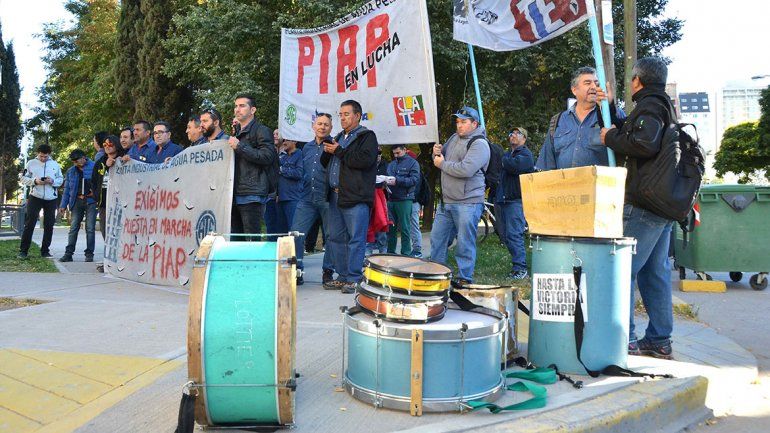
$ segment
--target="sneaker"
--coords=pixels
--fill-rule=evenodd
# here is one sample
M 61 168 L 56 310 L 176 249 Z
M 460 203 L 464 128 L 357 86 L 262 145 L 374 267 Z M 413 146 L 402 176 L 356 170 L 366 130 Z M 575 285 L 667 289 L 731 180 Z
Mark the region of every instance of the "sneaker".
M 24 260 L 28 259 L 28 253 L 24 252 L 19 252 L 17 256 L 18 259 Z
M 628 342 L 628 355 L 641 356 L 641 352 L 639 348 L 638 340 L 635 339 Z
M 322 276 L 322 283 L 325 284 L 330 282 L 333 281 L 333 273 L 335 273 L 331 270 L 324 270 Z
M 104 273 L 104 265 L 102 264 L 98 264 L 96 267 L 97 272 L 102 273 Z
M 51 252 L 43 252 L 45 253 L 41 253 L 41 257 L 44 258 L 50 258 L 54 257 L 49 253 Z M 25 255 L 26 257 L 26 254 Z
M 304 279 L 302 275 L 298 275 L 296 279 L 296 285 L 299 286 L 304 284 Z
M 352 294 L 356 292 L 357 283 L 349 282 L 343 282 L 340 289 L 342 294 Z
M 509 278 L 513 279 L 514 280 L 521 280 L 525 279 L 528 275 L 528 272 L 525 270 L 517 270 L 519 271 L 514 271 L 509 274 Z
M 326 290 L 340 290 L 342 286 L 344 283 L 338 280 L 332 280 L 330 281 L 322 284 L 323 288 Z
M 673 360 L 672 348 L 670 340 L 665 343 L 660 344 L 651 342 L 645 338 L 638 341 L 638 345 L 641 355 L 668 360 Z
M 94 256 L 92 255 L 86 255 L 85 258 L 85 262 L 93 262 L 94 260 Z
M 421 252 L 419 251 L 411 253 L 413 254 L 411 255 L 416 258 L 423 258 L 423 256 Z
M 60 262 L 72 262 L 73 260 L 73 258 L 71 254 L 66 254 L 60 258 L 59 261 Z

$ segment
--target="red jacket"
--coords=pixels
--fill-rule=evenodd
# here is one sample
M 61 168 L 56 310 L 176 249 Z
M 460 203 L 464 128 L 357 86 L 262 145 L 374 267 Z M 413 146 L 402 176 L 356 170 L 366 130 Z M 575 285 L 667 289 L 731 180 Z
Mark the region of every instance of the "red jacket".
M 375 188 L 374 195 L 374 206 L 373 204 L 367 235 L 367 242 L 371 243 L 375 241 L 375 233 L 380 232 L 385 232 L 389 231 L 389 227 L 394 223 L 388 219 L 387 201 L 384 193 L 384 189 L 380 188 Z

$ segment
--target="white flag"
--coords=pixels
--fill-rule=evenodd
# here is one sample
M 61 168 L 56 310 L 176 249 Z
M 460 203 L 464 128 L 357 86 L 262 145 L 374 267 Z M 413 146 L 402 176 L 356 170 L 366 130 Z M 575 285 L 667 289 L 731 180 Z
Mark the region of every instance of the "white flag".
M 363 107 L 362 125 L 376 132 L 379 144 L 432 143 L 438 141 L 437 111 L 431 41 L 425 0 L 408 0 L 394 1 L 372 0 L 332 23 L 315 29 L 282 29 L 279 113 L 279 130 L 284 138 L 307 141 L 313 138 L 311 126 L 318 113 L 330 113 L 333 117 L 333 135 L 340 130 L 337 114 L 341 102 L 350 99 L 358 101 Z
M 496 51 L 509 51 L 527 48 L 558 36 L 580 24 L 594 13 L 593 0 L 454 0 L 454 21 L 453 36 L 455 40 Z

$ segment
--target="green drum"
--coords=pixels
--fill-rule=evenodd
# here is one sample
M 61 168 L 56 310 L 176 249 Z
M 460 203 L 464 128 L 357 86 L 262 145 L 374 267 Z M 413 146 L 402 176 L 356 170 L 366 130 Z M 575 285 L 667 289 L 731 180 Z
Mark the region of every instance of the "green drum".
M 293 237 L 281 237 L 275 242 L 229 242 L 222 236 L 209 235 L 202 241 L 195 260 L 189 304 L 188 341 L 188 377 L 197 393 L 195 404 L 195 418 L 198 424 L 206 426 L 286 426 L 294 423 L 294 391 L 296 387 L 294 367 L 296 332 L 296 270 Z

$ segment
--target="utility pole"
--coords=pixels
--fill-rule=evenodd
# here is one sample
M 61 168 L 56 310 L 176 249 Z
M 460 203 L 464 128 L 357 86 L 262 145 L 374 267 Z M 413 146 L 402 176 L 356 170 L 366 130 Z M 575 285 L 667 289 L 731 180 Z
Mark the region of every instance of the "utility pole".
M 594 0 L 595 7 L 598 25 L 599 27 L 602 52 L 602 56 L 604 60 L 606 79 L 609 83 L 608 90 L 617 100 L 616 87 L 616 79 L 614 57 L 614 45 L 610 44 L 604 43 L 604 18 L 602 15 L 602 0 Z
M 632 100 L 631 81 L 633 76 L 632 72 L 633 66 L 637 59 L 637 15 L 636 0 L 623 0 L 624 22 L 624 84 L 625 82 L 624 91 L 625 110 L 628 114 L 633 108 L 634 104 Z

